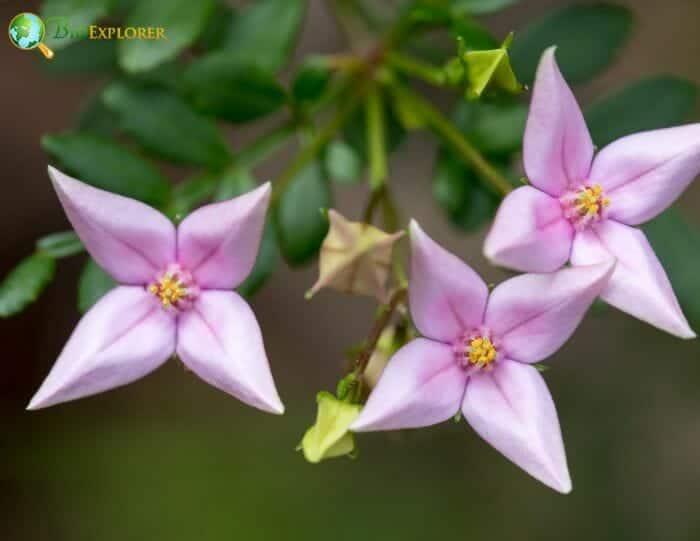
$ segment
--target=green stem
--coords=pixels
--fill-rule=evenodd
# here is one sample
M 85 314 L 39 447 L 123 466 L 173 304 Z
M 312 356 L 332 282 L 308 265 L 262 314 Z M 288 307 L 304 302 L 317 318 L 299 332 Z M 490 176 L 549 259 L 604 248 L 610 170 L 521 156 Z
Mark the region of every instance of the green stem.
M 397 70 L 405 74 L 422 80 L 434 86 L 443 86 L 447 83 L 445 74 L 443 70 L 435 66 L 409 56 L 395 52 L 390 52 L 387 58 L 389 63 Z
M 367 366 L 380 338 L 382 333 L 390 322 L 393 314 L 396 309 L 406 298 L 407 290 L 404 286 L 395 291 L 387 305 L 382 307 L 381 313 L 375 324 L 369 334 L 365 347 L 356 359 L 354 372 L 359 375 L 363 373 Z
M 474 168 L 481 177 L 486 181 L 501 195 L 505 195 L 512 191 L 513 187 L 506 177 L 491 165 L 483 156 L 444 115 L 424 98 L 406 87 L 397 85 L 396 89 L 411 105 L 416 113 L 423 118 L 431 128 L 457 151 L 457 155 L 468 165 Z
M 321 129 L 317 133 L 313 139 L 295 158 L 284 170 L 273 183 L 272 204 L 276 204 L 288 186 L 308 164 L 338 132 L 360 104 L 366 92 L 363 87 L 350 90 L 350 95 L 347 100 L 343 102 L 329 122 Z
M 234 164 L 239 167 L 246 169 L 252 168 L 269 157 L 269 155 L 280 149 L 295 132 L 295 123 L 290 121 L 280 125 L 271 131 L 261 136 L 244 148 L 240 150 L 234 159 Z
M 374 85 L 367 95 L 366 106 L 367 147 L 369 159 L 369 176 L 370 186 L 372 190 L 377 190 L 383 186 L 387 177 L 388 173 L 385 139 L 385 125 L 384 110 L 381 95 L 379 89 Z

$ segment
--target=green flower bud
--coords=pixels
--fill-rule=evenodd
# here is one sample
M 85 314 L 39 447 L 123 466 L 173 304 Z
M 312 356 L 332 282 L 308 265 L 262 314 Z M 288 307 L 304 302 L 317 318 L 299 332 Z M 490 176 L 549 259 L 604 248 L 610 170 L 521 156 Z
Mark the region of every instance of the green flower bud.
M 315 424 L 308 429 L 297 449 L 302 450 L 306 460 L 312 463 L 317 463 L 326 459 L 347 455 L 352 457 L 356 448 L 354 435 L 347 430 L 359 414 L 362 408 L 360 404 L 353 404 L 339 400 L 329 392 L 322 391 L 317 394 L 318 413 Z

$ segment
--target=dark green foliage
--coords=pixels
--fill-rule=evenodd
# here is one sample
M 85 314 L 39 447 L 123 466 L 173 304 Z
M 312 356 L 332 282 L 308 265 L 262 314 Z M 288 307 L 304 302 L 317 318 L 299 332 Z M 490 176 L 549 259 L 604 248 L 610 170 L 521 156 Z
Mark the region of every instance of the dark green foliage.
M 282 253 L 290 265 L 300 265 L 309 261 L 317 252 L 326 234 L 328 227 L 327 219 L 321 211 L 330 207 L 332 199 L 330 188 L 324 176 L 323 168 L 319 162 L 311 162 L 298 176 L 284 192 L 275 210 L 275 215 L 278 237 Z
M 685 122 L 693 112 L 697 101 L 697 86 L 691 82 L 677 77 L 659 76 L 639 81 L 609 96 L 599 99 L 586 109 L 586 118 L 594 143 L 601 147 L 622 136 L 640 131 L 668 127 Z
M 511 49 L 512 64 L 519 79 L 529 85 L 534 79 L 536 68 L 543 50 L 551 46 L 557 46 L 557 60 L 564 76 L 570 84 L 586 81 L 600 73 L 612 63 L 617 53 L 630 35 L 633 19 L 629 9 L 619 6 L 601 3 L 601 4 L 567 6 L 552 12 L 517 33 Z
M 55 260 L 47 254 L 37 253 L 21 261 L 3 280 L 0 284 L 0 318 L 9 317 L 20 312 L 30 304 L 35 301 L 53 277 L 55 269 Z
M 165 89 L 153 88 L 143 88 L 118 82 L 110 85 L 102 93 L 103 102 L 117 115 L 120 128 L 146 149 L 158 156 L 175 163 L 182 163 L 214 168 L 222 167 L 231 159 L 227 144 L 213 121 L 194 112 L 176 95 Z
M 73 174 L 81 180 L 103 189 L 141 200 L 155 206 L 161 206 L 166 202 L 170 188 L 167 181 L 155 167 L 125 147 L 116 143 L 109 139 L 86 133 L 71 133 L 59 135 L 47 135 L 42 138 L 42 147 L 61 164 L 67 173 Z

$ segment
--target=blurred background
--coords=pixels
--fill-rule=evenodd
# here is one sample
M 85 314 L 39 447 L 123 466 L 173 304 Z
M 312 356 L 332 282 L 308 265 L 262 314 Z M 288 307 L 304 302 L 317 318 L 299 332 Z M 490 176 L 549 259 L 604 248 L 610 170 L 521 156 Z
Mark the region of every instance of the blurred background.
M 464 424 L 447 423 L 424 430 L 360 435 L 358 460 L 342 459 L 311 466 L 294 449 L 315 414 L 315 392 L 333 387 L 342 370 L 344 351 L 367 335 L 375 310 L 372 301 L 325 292 L 306 303 L 302 295 L 316 279 L 316 264 L 293 271 L 282 265 L 252 301 L 264 334 L 275 380 L 288 410 L 284 417 L 262 414 L 209 387 L 172 361 L 140 382 L 98 396 L 36 412 L 25 412 L 27 402 L 44 378 L 79 318 L 74 287 L 86 256 L 60 261 L 56 278 L 37 302 L 19 315 L 0 322 L 0 540 L 39 540 L 210 539 L 249 540 L 451 539 L 700 540 L 700 344 L 678 340 L 611 309 L 590 314 L 545 375 L 559 410 L 575 490 L 566 498 L 537 483 L 485 444 Z M 101 78 L 93 75 L 59 78 L 47 73 L 37 52 L 22 52 L 6 43 L 0 49 L 3 73 L 0 91 L 3 124 L 0 157 L 3 166 L 0 223 L 0 277 L 32 251 L 36 237 L 69 227 L 45 173 L 49 159 L 39 144 L 42 134 L 65 130 Z M 637 24 L 614 65 L 576 91 L 583 104 L 642 76 L 662 73 L 684 77 L 700 85 L 700 42 L 695 37 L 700 5 L 696 0 L 618 0 L 632 11 Z M 434 238 L 471 263 L 489 281 L 499 281 L 504 274 L 487 265 L 480 252 L 485 228 L 467 236 L 451 225 L 431 199 L 431 179 L 436 144 L 424 134 L 411 134 L 391 158 L 391 182 L 405 217 L 413 215 Z M 322 0 L 310 0 L 291 64 L 281 72 L 284 80 L 305 54 L 343 52 L 347 44 Z M 522 28 L 551 9 L 575 2 L 524 0 L 481 21 L 498 36 Z M 357 216 L 365 199 L 365 187 L 355 186 L 336 192 L 336 206 L 348 216 Z M 234 147 L 252 139 L 275 119 L 225 132 Z M 700 185 L 693 185 L 678 205 L 697 225 L 700 206 Z M 2 1 L 0 19 L 8 21 L 19 11 L 41 11 L 37 2 Z M 293 156 L 287 149 L 257 171 L 260 178 L 273 178 Z

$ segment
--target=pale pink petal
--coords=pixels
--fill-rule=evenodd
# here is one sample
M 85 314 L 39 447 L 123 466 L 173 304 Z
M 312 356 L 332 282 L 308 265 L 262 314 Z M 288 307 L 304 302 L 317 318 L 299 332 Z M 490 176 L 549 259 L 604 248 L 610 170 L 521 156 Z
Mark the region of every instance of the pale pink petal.
M 234 291 L 202 291 L 194 306 L 180 315 L 178 322 L 178 336 L 177 353 L 183 363 L 205 381 L 215 387 L 236 397 L 245 403 L 265 411 L 280 414 L 285 410 L 279 398 L 270 370 L 259 325 L 249 305 Z
M 641 224 L 655 217 L 672 204 L 700 172 L 700 123 L 678 127 L 642 132 L 624 137 L 605 147 L 595 158 L 590 175 L 590 181 L 601 184 L 611 202 L 608 211 L 608 217 L 630 225 Z
M 534 367 L 506 359 L 498 362 L 491 372 L 482 371 L 471 377 L 467 385 L 462 410 L 466 420 L 481 437 L 510 460 L 544 484 L 562 493 L 569 493 L 572 488 L 558 419 L 554 403 L 545 382 Z
M 237 286 L 248 276 L 255 262 L 264 226 L 266 213 L 270 196 L 270 184 L 266 183 L 258 188 L 238 197 L 223 202 L 207 205 L 196 210 L 183 220 L 178 229 L 178 262 L 192 273 L 200 287 L 211 289 L 231 289 Z
M 466 384 L 466 373 L 456 362 L 452 348 L 448 345 L 423 338 L 417 338 L 401 348 L 389 361 L 377 385 L 372 392 L 360 415 L 351 426 L 352 431 L 366 431 L 387 430 L 424 427 L 444 421 L 458 413 Z
M 573 268 L 566 268 L 554 273 L 521 275 L 510 279 L 497 286 L 491 294 L 486 311 L 485 324 L 500 342 L 503 354 L 520 362 L 531 363 L 540 361 L 555 352 L 567 341 L 581 321 L 589 307 L 605 287 L 613 272 L 615 261 L 609 258 L 602 263 Z
M 38 409 L 95 394 L 130 383 L 144 376 L 157 368 L 173 354 L 175 346 L 175 321 L 173 315 L 163 310 L 152 296 L 139 286 L 122 286 L 114 289 L 101 298 L 81 319 L 46 379 L 30 402 L 28 409 Z
M 564 217 L 560 202 L 543 192 L 530 186 L 525 186 L 512 191 L 502 202 L 497 213 L 492 227 L 485 240 L 484 253 L 487 258 L 497 265 L 526 272 L 549 272 L 561 268 L 569 258 L 574 231 L 569 221 Z
M 524 136 L 523 149 L 524 168 L 531 183 L 535 186 L 555 197 L 561 196 L 569 187 L 587 179 L 594 150 L 592 141 L 579 106 L 571 90 L 564 79 L 556 63 L 555 56 L 555 48 L 551 47 L 543 53 L 537 72 Z
M 601 294 L 602 300 L 635 317 L 681 338 L 694 338 L 695 334 L 690 327 L 680 307 L 667 276 L 642 230 L 608 220 L 584 232 L 578 234 L 574 242 L 571 259 L 572 265 L 586 265 L 606 260 L 613 257 L 617 259 L 617 266 L 607 286 Z
M 49 167 L 49 173 L 57 194 L 74 229 L 95 261 L 118 282 L 129 285 L 144 285 L 153 280 L 155 275 L 175 260 L 175 229 L 171 222 L 161 213 L 141 202 L 92 187 L 62 173 L 53 167 Z
M 418 330 L 426 337 L 445 342 L 451 342 L 463 331 L 481 324 L 488 294 L 488 288 L 481 278 L 464 262 L 440 246 L 427 236 L 416 222 L 412 221 L 410 226 L 411 244 L 411 278 L 409 288 L 410 307 L 412 316 Z

